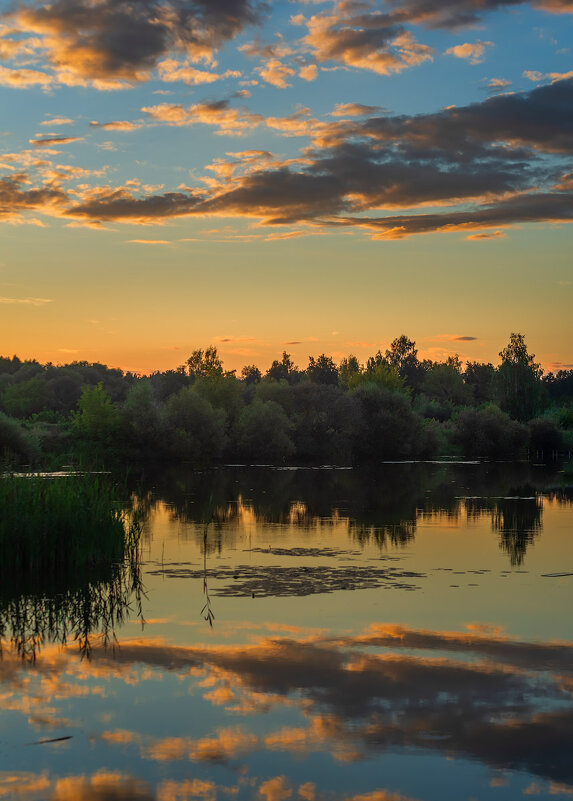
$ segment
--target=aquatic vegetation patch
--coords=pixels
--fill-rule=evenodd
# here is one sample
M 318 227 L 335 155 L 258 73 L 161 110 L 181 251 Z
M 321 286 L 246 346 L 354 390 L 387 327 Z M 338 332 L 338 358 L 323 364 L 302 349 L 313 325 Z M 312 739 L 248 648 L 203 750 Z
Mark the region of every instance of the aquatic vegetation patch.
M 128 551 L 136 546 L 139 536 L 138 526 L 134 515 L 123 502 L 117 490 L 106 475 L 78 474 L 54 478 L 38 475 L 23 476 L 10 474 L 0 477 L 0 574 L 2 582 L 19 583 L 38 577 L 43 582 L 79 570 L 122 561 Z
M 148 571 L 150 575 L 160 575 L 170 578 L 186 578 L 225 582 L 223 586 L 215 586 L 210 595 L 221 597 L 270 597 L 303 596 L 343 591 L 379 588 L 390 589 L 416 590 L 420 588 L 409 580 L 424 578 L 424 574 L 391 567 L 386 568 L 343 566 L 298 566 L 290 567 L 251 565 L 243 565 L 202 570 L 179 566 L 165 566 L 159 569 Z

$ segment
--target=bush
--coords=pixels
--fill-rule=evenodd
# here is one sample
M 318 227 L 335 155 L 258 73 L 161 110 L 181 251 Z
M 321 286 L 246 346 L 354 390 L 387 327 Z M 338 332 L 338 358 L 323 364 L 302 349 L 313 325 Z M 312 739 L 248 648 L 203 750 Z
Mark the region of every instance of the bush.
M 181 390 L 176 394 L 170 397 L 165 406 L 165 421 L 167 428 L 167 448 L 172 456 L 199 463 L 209 463 L 217 459 L 222 453 L 226 440 L 225 430 L 226 416 L 223 410 L 215 410 L 207 400 L 199 396 L 190 386 Z
M 528 422 L 529 438 L 529 446 L 531 450 L 535 452 L 542 451 L 549 455 L 554 451 L 559 451 L 563 445 L 563 435 L 553 421 L 543 418 L 538 418 Z
M 494 405 L 489 405 L 480 410 L 468 409 L 462 411 L 454 421 L 453 442 L 459 445 L 465 456 L 494 458 L 498 457 L 511 458 L 520 455 L 527 445 L 528 432 L 526 427 L 513 420 L 504 412 Z
M 9 417 L 0 411 L 0 462 L 19 462 L 25 460 L 30 460 L 37 456 L 39 451 L 39 445 L 37 440 L 30 432 L 26 431 L 18 421 Z
M 437 448 L 437 440 L 424 425 L 422 419 L 412 411 L 409 397 L 401 393 L 393 392 L 370 382 L 356 388 L 353 393 L 362 406 L 362 423 L 354 444 L 354 457 L 359 461 L 369 459 L 394 459 L 417 458 L 433 454 Z
M 72 418 L 73 428 L 80 438 L 106 446 L 113 446 L 119 433 L 120 421 L 117 409 L 100 381 L 94 388 L 84 386 L 82 394 L 78 403 L 79 410 Z
M 155 399 L 152 385 L 148 379 L 142 379 L 129 388 L 126 400 L 121 410 L 122 426 L 122 436 L 137 454 L 148 455 L 162 449 L 165 435 L 160 406 Z
M 284 461 L 292 455 L 295 449 L 290 435 L 291 425 L 286 414 L 280 405 L 272 401 L 264 402 L 256 398 L 253 402 L 241 411 L 234 430 L 237 452 L 239 456 L 249 462 L 275 463 Z

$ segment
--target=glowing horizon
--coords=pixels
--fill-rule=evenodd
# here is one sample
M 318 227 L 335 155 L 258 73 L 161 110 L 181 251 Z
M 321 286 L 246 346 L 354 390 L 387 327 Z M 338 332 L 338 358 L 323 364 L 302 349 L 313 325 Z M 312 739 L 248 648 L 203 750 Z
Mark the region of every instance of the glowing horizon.
M 421 357 L 441 360 L 450 355 L 497 364 L 511 331 L 520 331 L 545 371 L 573 368 L 572 262 L 573 180 L 573 1 L 383 0 L 280 0 L 267 4 L 251 0 L 144 0 L 135 7 L 123 0 L 24 1 L 16 6 L 0 0 L 0 107 L 5 110 L 0 128 L 0 353 L 46 362 L 97 361 L 142 374 L 177 367 L 194 349 L 216 344 L 227 370 L 253 363 L 264 370 L 286 349 L 301 368 L 323 351 L 337 361 L 353 352 L 361 362 L 403 333 L 415 340 Z

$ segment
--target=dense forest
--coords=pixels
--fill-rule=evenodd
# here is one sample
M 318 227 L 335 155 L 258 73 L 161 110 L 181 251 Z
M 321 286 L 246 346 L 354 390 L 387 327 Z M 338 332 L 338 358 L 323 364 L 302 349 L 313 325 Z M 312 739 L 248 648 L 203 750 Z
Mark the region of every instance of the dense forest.
M 4 465 L 100 464 L 110 460 L 181 460 L 200 466 L 219 463 L 273 463 L 348 464 L 387 459 L 414 459 L 445 455 L 498 458 L 549 458 L 573 450 L 573 369 L 545 375 L 528 351 L 523 334 L 513 333 L 497 364 L 468 362 L 464 366 L 456 355 L 442 362 L 419 360 L 415 342 L 403 335 L 361 364 L 352 354 L 337 364 L 327 354 L 309 358 L 307 368 L 299 369 L 286 351 L 264 374 L 254 365 L 245 366 L 240 373 L 225 370 L 215 346 L 197 350 L 177 369 L 140 376 L 96 363 L 47 364 L 0 356 L 0 459 Z

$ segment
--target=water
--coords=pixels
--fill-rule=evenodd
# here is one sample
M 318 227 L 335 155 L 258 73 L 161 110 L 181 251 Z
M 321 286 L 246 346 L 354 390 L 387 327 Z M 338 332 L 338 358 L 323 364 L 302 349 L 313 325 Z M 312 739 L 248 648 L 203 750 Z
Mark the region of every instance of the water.
M 0 596 L 3 654 L 0 664 L 0 799 L 67 801 L 173 801 L 247 799 L 262 801 L 384 801 L 468 799 L 564 798 L 573 794 L 573 491 L 569 465 L 388 464 L 372 470 L 232 468 L 206 473 L 160 470 L 140 484 L 140 505 L 145 515 L 141 566 L 118 568 L 63 589 L 61 595 Z

